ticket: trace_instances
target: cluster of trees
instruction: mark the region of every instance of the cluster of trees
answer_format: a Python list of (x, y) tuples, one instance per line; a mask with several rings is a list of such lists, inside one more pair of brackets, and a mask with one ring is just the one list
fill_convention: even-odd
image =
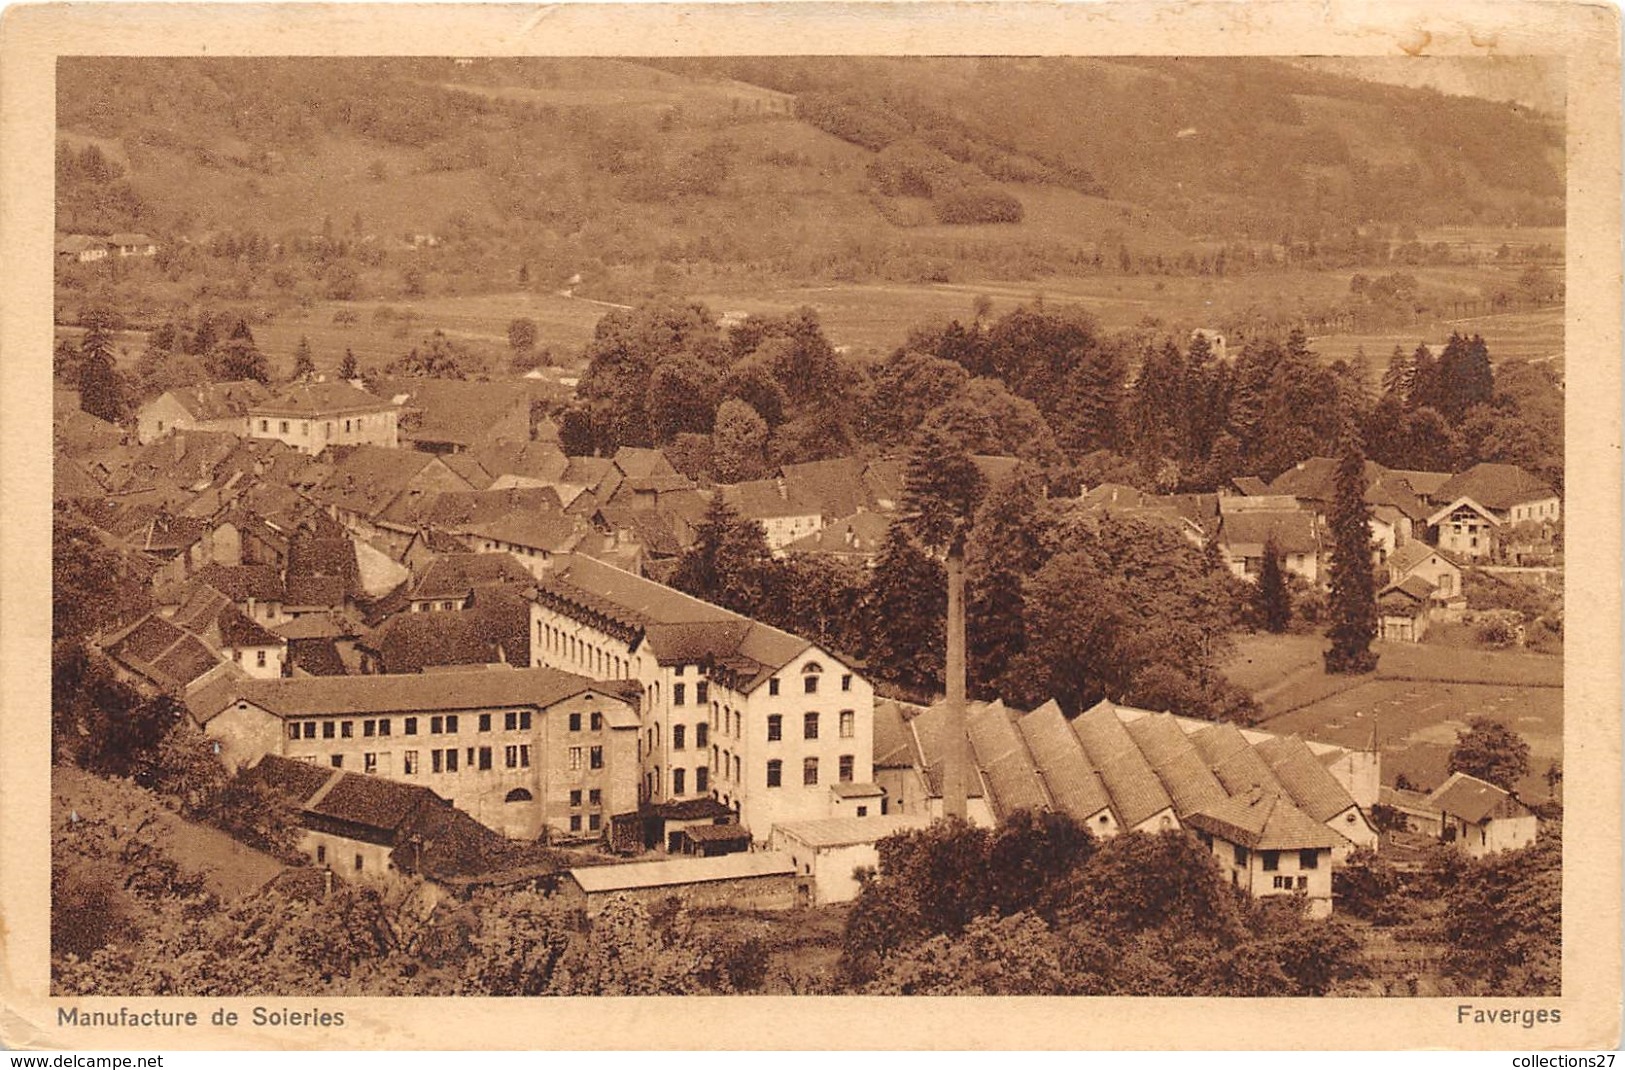
[(905, 518), (893, 524), (873, 569), (865, 570), (802, 554), (775, 560), (758, 524), (742, 519), (718, 497), (669, 581), (681, 590), (797, 633), (865, 663), (876, 677), (905, 692), (927, 696), (941, 691), (946, 654), (947, 554), (954, 539), (962, 540), (966, 570), (969, 693), (1034, 707), (1053, 697), (1071, 714), (1103, 698), (1245, 721), (1257, 713), (1251, 701), (1218, 672), (1245, 601), (1236, 580), (1216, 558), (1160, 524), (1120, 520), (1107, 524), (1059, 512), (1046, 496), (1041, 475), (1028, 465), (989, 488), (963, 450), (944, 431), (922, 430), (908, 466)]
[(1374, 460), (1392, 467), (1453, 471), (1484, 461), (1516, 464), (1561, 487), (1563, 454), (1562, 393), (1555, 373), (1545, 366), (1513, 361), (1495, 369), (1482, 337), (1453, 334), (1436, 357), (1429, 347), (1421, 344), (1409, 355), (1397, 346), (1381, 379), (1381, 395), (1364, 413), (1365, 436)]
[(58, 141), (55, 152), (55, 164), (57, 211), (57, 228), (63, 231), (105, 234), (136, 229), (144, 223), (148, 208), (128, 179), (124, 166), (110, 159), (94, 141), (77, 151), (65, 141)]
[(991, 831), (953, 820), (881, 841), (879, 870), (866, 878), (843, 935), (842, 981), (856, 992), (897, 995), (1055, 995), (1306, 996), (1342, 992), (1363, 973), (1355, 935), (1342, 920), (1307, 921), (1298, 900), (1252, 901), (1227, 882), (1210, 852), (1185, 831), (1123, 834), (1099, 843), (1065, 814), (1017, 811)]

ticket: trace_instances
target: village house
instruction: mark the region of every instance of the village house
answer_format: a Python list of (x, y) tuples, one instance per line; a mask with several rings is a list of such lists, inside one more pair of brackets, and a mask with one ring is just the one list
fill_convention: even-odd
[(837, 805), (832, 786), (873, 783), (873, 689), (854, 668), (808, 641), (592, 559), (567, 554), (536, 582), (531, 656), (535, 662), (596, 677), (634, 680), (642, 690), (641, 801), (651, 804), (697, 797), (713, 797), (735, 812), (759, 843), (780, 822), (831, 816)]
[(472, 491), (473, 486), (435, 454), (371, 446), (359, 446), (337, 459), (326, 479), (311, 492), (312, 499), (329, 510), (331, 516), (351, 532), (400, 555), (420, 530), (420, 516), (432, 508), (441, 492)]
[(110, 251), (122, 258), (133, 257), (154, 257), (157, 252), (157, 243), (147, 234), (122, 232), (111, 235), (106, 241)]
[(865, 567), (871, 567), (879, 556), (890, 528), (890, 521), (882, 515), (864, 509), (852, 515), (828, 524), (816, 533), (804, 536), (785, 545), (782, 549), (787, 554), (812, 554)]
[(277, 790), (296, 801), (300, 832), (298, 848), (327, 873), (348, 880), (384, 880), (416, 874), (431, 882), (430, 902), (438, 901), (440, 888), (515, 876), (543, 875), (552, 871), (542, 847), (514, 843), (484, 826), (428, 788), (270, 755), (238, 775)]
[(206, 734), (220, 743), (222, 759), (232, 768), (250, 764), (269, 754), (428, 787), (487, 826), (513, 838), (533, 839), (545, 833), (560, 839), (601, 838), (611, 815), (637, 809), (637, 712), (616, 690), (576, 675), (545, 668), (501, 668), (418, 674), (295, 678), (240, 682), (188, 703)]
[(355, 644), (361, 674), (392, 674), (426, 672), (457, 666), (530, 665), (530, 616), (528, 595), (508, 587), (493, 586), (477, 589), (457, 612), (396, 613), (368, 630)]
[(307, 454), (317, 455), (330, 446), (367, 445), (390, 448), (399, 447), (398, 406), (345, 382), (319, 382), (294, 385), (278, 396), (248, 406), (247, 435), (253, 438), (279, 440)]
[(247, 431), (246, 421), (249, 408), (267, 400), (270, 392), (254, 379), (201, 384), (168, 390), (141, 406), (137, 413), (137, 440), (144, 445), (175, 431), (212, 431), (241, 436)]
[(725, 502), (743, 518), (761, 524), (769, 549), (777, 551), (797, 540), (816, 533), (823, 527), (822, 505), (818, 501), (792, 497), (789, 485), (781, 480), (763, 479), (718, 487)]
[(182, 698), (219, 680), (240, 677), (243, 673), (218, 651), (197, 636), (155, 613), (149, 613), (130, 625), (101, 638), (97, 643), (113, 664), (118, 675), (139, 688), (166, 692)]
[(1188, 816), (1186, 820), (1203, 844), (1208, 847), (1233, 885), (1258, 898), (1296, 894), (1306, 897), (1310, 917), (1326, 917), (1332, 913), (1332, 850), (1347, 846), (1347, 841), (1321, 823), (1313, 820), (1282, 796), (1257, 787), (1242, 796), (1233, 796)]
[(1512, 793), (1480, 779), (1461, 772), (1455, 772), (1437, 789), (1426, 797), (1426, 805), (1440, 815), (1440, 835), (1443, 842), (1456, 844), (1474, 858), (1501, 851), (1518, 849), (1533, 844), (1538, 834), (1538, 817)]
[(287, 652), (286, 640), (244, 615), (226, 595), (204, 584), (194, 584), (187, 598), (169, 617), (171, 622), (202, 639), (252, 678), (276, 678), (283, 675)]
[(1300, 508), (1258, 508), (1254, 504), (1281, 501), (1277, 498), (1261, 499), (1222, 497), (1218, 544), (1227, 566), (1234, 576), (1256, 582), (1262, 571), (1266, 545), (1274, 537), (1283, 571), (1313, 584), (1320, 583), (1322, 547), (1321, 529), (1314, 512)]
[(1458, 556), (1474, 560), (1498, 560), (1551, 555), (1553, 540), (1561, 525), (1561, 501), (1554, 489), (1515, 465), (1481, 463), (1451, 478), (1434, 492), (1437, 500), (1445, 503), (1425, 518), (1435, 546)]
[(57, 235), (55, 242), (55, 254), (59, 262), (80, 263), (91, 263), (106, 259), (109, 254), (108, 241), (104, 239), (80, 234)]
[(539, 576), (550, 566), (558, 555), (575, 551), (594, 534), (590, 526), (561, 512), (541, 513), (524, 511), (510, 513), (496, 519), (464, 525), (454, 530), (474, 551), (484, 554), (507, 554), (533, 574)]

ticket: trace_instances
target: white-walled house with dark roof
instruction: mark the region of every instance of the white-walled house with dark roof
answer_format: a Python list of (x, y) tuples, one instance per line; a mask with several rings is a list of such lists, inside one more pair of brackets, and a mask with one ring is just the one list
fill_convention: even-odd
[(596, 677), (635, 680), (641, 692), (640, 801), (653, 804), (712, 797), (734, 812), (760, 843), (776, 824), (853, 813), (840, 792), (873, 782), (874, 689), (857, 670), (810, 642), (580, 554), (560, 555), (536, 586), (531, 643), (533, 662)]

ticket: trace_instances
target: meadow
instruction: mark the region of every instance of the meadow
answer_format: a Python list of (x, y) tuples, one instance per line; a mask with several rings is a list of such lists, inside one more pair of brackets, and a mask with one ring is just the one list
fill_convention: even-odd
[(1531, 747), (1530, 773), (1519, 785), (1520, 793), (1534, 800), (1548, 797), (1544, 774), (1551, 763), (1563, 764), (1563, 660), (1559, 657), (1516, 651), (1473, 650), (1429, 644), (1377, 643), (1379, 671), (1366, 677), (1330, 676), (1321, 667), (1320, 654), (1327, 642), (1320, 635), (1244, 635), (1225, 671), (1230, 680), (1252, 692), (1263, 708), (1262, 729), (1362, 749), (1374, 738), (1383, 755), (1382, 780), (1390, 785), (1401, 772), (1414, 784), (1436, 788), (1445, 778), (1448, 753), (1472, 716), (1490, 716), (1519, 733)]

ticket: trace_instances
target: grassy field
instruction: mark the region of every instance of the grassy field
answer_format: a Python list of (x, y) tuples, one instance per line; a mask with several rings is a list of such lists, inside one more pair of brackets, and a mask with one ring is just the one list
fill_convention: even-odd
[(1374, 374), (1380, 374), (1396, 344), (1409, 354), (1420, 341), (1443, 343), (1452, 331), (1483, 336), (1493, 360), (1523, 359), (1536, 361), (1561, 360), (1564, 352), (1565, 324), (1563, 306), (1554, 306), (1542, 309), (1450, 320), (1438, 319), (1420, 323), (1416, 327), (1372, 334), (1343, 334), (1319, 336), (1312, 339), (1313, 348), (1326, 360), (1351, 359), (1358, 348), (1363, 348)]
[(1448, 753), (1470, 717), (1485, 715), (1502, 721), (1530, 743), (1531, 770), (1518, 789), (1531, 800), (1548, 797), (1544, 774), (1552, 761), (1562, 766), (1563, 659), (1530, 653), (1475, 650), (1419, 644), (1375, 644), (1380, 657), (1378, 673), (1365, 677), (1332, 677), (1321, 669), (1320, 654), (1327, 644), (1321, 636), (1244, 636), (1225, 674), (1233, 681), (1253, 692), (1265, 710), (1262, 728), (1351, 747), (1368, 747), (1374, 731), (1383, 756), (1383, 779), (1390, 785), (1401, 772), (1415, 784), (1433, 787), (1443, 782)]

